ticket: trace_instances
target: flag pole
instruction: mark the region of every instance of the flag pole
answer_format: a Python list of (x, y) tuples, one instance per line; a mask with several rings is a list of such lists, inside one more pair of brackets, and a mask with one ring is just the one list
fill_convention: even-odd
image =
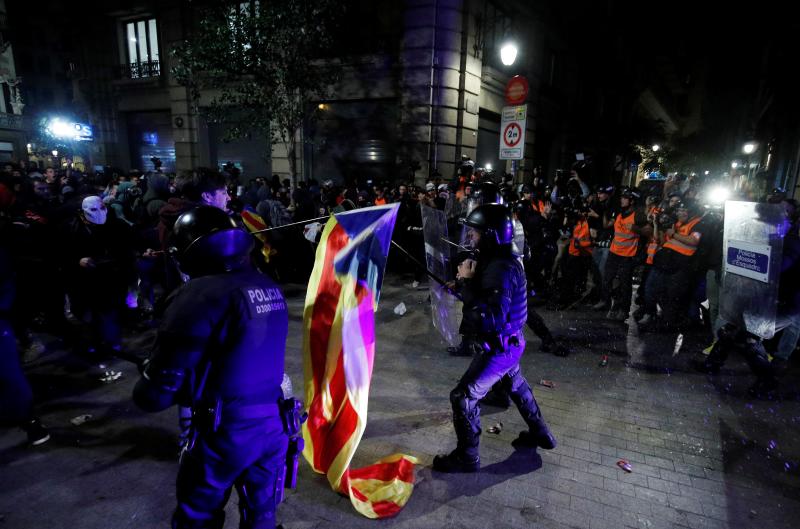
[(427, 267), (420, 262), (401, 246), (393, 240), (390, 242), (407, 257), (411, 260), (411, 262), (424, 272), (432, 279), (438, 283), (459, 300), (463, 301), (460, 295), (451, 288), (447, 283), (432, 272), (427, 269)]
[(320, 220), (327, 219), (331, 216), (329, 215), (324, 216), (306, 220), (291, 223), (279, 226), (266, 228), (261, 230), (252, 231), (248, 232), (252, 234), (257, 234), (284, 228), (298, 225), (311, 223)]

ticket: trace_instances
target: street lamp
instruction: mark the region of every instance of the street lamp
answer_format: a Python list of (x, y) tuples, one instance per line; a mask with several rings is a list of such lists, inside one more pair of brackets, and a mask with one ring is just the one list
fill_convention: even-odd
[(731, 168), (736, 169), (739, 165), (740, 164), (736, 161), (735, 161), (731, 163)]
[(518, 50), (517, 46), (512, 43), (507, 43), (503, 45), (500, 51), (500, 55), (502, 63), (506, 66), (511, 66), (515, 61), (517, 56)]
[(652, 150), (655, 152), (658, 152), (660, 149), (661, 148), (659, 144), (655, 144), (652, 146)]
[(706, 176), (710, 174), (710, 171), (709, 170), (705, 170), (704, 172), (704, 176), (705, 174)]
[(742, 152), (745, 154), (749, 155), (753, 153), (757, 148), (757, 144), (753, 142), (748, 142), (743, 145)]
[(52, 150), (52, 155), (53, 157), (57, 157), (58, 155), (58, 151), (56, 150)]

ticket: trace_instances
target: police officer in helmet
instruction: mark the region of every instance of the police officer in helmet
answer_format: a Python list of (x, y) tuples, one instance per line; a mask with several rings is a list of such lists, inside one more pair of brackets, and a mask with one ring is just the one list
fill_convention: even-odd
[(478, 402), (499, 381), (519, 410), (529, 428), (512, 443), (517, 448), (528, 447), (550, 449), (556, 447), (556, 441), (544, 421), (530, 386), (521, 373), (519, 362), (526, 346), (522, 329), (527, 317), (527, 298), (525, 274), (521, 263), (512, 252), (513, 227), (511, 213), (508, 208), (500, 204), (483, 204), (470, 213), (463, 223), (470, 228), (468, 236), (469, 244), (477, 250), (477, 260), (467, 259), (458, 268), (459, 288), (464, 301), (463, 316), (460, 333), (476, 335), (482, 350), (473, 357), (470, 366), (450, 395), (458, 447), (449, 454), (436, 456), (433, 463), (433, 469), (444, 472), (473, 472), (479, 469), (480, 410)]
[(287, 307), (281, 291), (272, 280), (252, 269), (248, 257), (253, 244), (252, 237), (219, 208), (200, 206), (181, 215), (175, 224), (176, 255), (180, 270), (192, 278), (171, 295), (150, 357), (134, 390), (134, 400), (144, 411), (157, 412), (176, 404), (192, 407), (192, 437), (182, 456), (177, 481), (177, 506), (172, 523), (172, 528), (223, 528), (224, 508), (234, 485), (240, 496), (241, 528), (274, 529), (276, 507), (282, 497), (287, 448), (292, 428), (286, 426), (286, 403), (281, 392), (288, 321)]

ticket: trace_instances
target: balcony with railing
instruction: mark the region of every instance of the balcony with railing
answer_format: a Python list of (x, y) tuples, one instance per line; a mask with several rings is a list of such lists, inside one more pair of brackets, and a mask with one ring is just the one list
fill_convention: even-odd
[(121, 65), (120, 67), (119, 74), (120, 78), (133, 80), (137, 79), (156, 78), (161, 75), (160, 61), (156, 60), (157, 61), (135, 62)]

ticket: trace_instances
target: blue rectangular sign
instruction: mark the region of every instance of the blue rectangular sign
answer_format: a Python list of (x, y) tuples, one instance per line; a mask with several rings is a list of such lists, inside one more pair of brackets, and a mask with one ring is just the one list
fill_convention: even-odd
[(769, 246), (752, 244), (742, 241), (730, 240), (727, 245), (726, 264), (725, 268), (726, 272), (732, 273), (765, 282), (769, 281), (769, 270), (771, 250)]

